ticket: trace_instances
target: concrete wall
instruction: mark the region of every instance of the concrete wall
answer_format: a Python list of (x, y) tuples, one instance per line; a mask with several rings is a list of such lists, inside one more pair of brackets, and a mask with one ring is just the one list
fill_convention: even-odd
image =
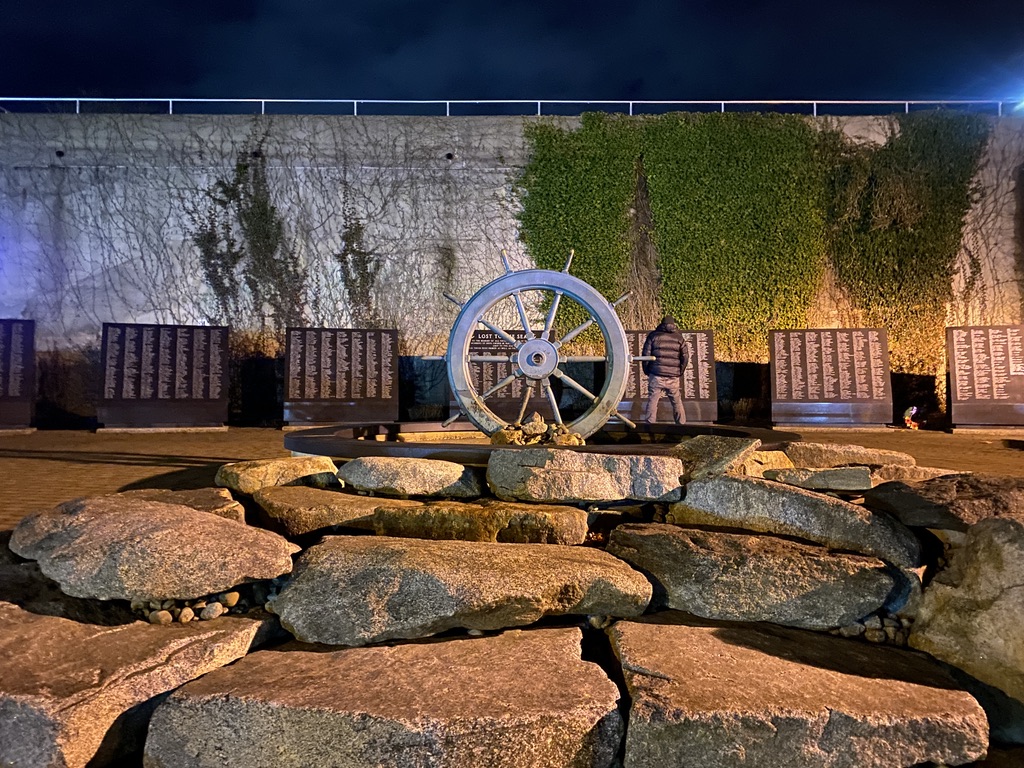
[[(502, 271), (498, 252), (506, 247), (516, 268), (531, 265), (517, 240), (516, 201), (510, 181), (527, 160), (523, 128), (536, 117), (425, 118), (413, 117), (38, 115), (0, 114), (0, 317), (34, 317), (40, 348), (96, 342), (103, 321), (201, 323), (219, 320), (215, 297), (203, 280), (198, 250), (191, 238), (195, 216), (211, 205), (205, 193), (219, 179), (230, 179), (239, 153), (255, 137), (264, 136), (268, 180), (294, 256), (306, 267), (305, 320), (314, 325), (348, 325), (353, 316), (334, 255), (342, 249), (346, 208), (365, 225), (364, 242), (382, 261), (376, 288), (381, 308), (401, 333), (403, 355), (442, 352), (456, 310), (440, 297), (443, 289), (466, 297)], [(1023, 277), (1016, 265), (1022, 242), (1019, 186), (1024, 165), (1024, 119), (997, 119), (991, 145), (979, 175), (979, 197), (966, 225), (962, 262), (980, 264), (982, 277), (967, 297), (950, 307), (951, 322), (1020, 323)], [(826, 280), (815, 316), (838, 323), (844, 318), (842, 290)], [(860, 140), (884, 140), (888, 124), (883, 118), (844, 119), (843, 129)]]

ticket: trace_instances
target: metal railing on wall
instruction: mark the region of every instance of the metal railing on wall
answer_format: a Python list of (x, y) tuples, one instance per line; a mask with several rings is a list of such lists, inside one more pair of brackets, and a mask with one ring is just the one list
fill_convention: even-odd
[(1024, 100), (890, 100), (868, 101), (834, 100), (617, 101), (551, 100), (372, 100), (242, 99), (171, 99), (72, 97), (0, 97), (0, 112), (98, 114), (122, 113), (163, 114), (359, 115), (434, 116), (574, 116), (593, 111), (634, 115), (680, 111), (701, 112), (781, 112), (814, 115), (878, 115), (933, 109), (949, 109), (1001, 116), (1017, 113), (1024, 115)]

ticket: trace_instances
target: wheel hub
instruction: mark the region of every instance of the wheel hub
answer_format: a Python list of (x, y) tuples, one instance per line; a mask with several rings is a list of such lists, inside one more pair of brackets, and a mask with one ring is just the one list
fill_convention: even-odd
[(558, 365), (559, 361), (558, 351), (554, 344), (544, 339), (532, 339), (524, 342), (517, 352), (515, 361), (524, 376), (532, 380), (540, 380), (550, 376)]

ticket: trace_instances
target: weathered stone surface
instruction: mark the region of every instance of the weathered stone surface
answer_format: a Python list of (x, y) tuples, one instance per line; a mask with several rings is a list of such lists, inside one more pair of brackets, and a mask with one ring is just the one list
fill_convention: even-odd
[(909, 639), (910, 645), (965, 671), (982, 681), (1024, 703), (1024, 546), (1024, 522), (1012, 519), (996, 518), (978, 523), (968, 531), (965, 545), (952, 551), (948, 567), (939, 573), (925, 589), (921, 608)]
[(159, 627), (139, 622), (114, 627), (85, 624), (61, 618), (33, 614), (6, 603), (0, 603), (0, 764), (17, 768), (37, 768), (41, 766), (82, 767), (95, 758), (98, 764), (128, 765), (125, 753), (141, 747), (149, 709), (132, 718), (129, 710), (246, 654), (272, 619), (225, 618), (213, 623)]
[(873, 556), (903, 567), (916, 567), (920, 556), (920, 545), (914, 534), (892, 517), (835, 498), (757, 478), (719, 477), (688, 483), (685, 502), (672, 505), (670, 511), (676, 523), (733, 527), (806, 539), (833, 549), (847, 550)]
[(928, 762), (959, 765), (984, 756), (989, 733), (984, 713), (975, 700), (959, 689), (934, 663), (912, 653), (804, 631), (769, 625), (722, 625), (677, 614), (662, 614), (644, 621), (620, 621), (608, 630), (623, 668), (632, 703), (626, 742), (625, 767), (690, 766), (729, 768), (740, 765), (803, 768), (851, 768), (865, 766), (911, 766)]
[(632, 616), (641, 614), (651, 598), (651, 585), (644, 576), (610, 554), (589, 548), (533, 544), (504, 544), (369, 537), (331, 537), (303, 552), (293, 576), (269, 605), (285, 626), (300, 640), (340, 645), (360, 645), (389, 639), (423, 637), (456, 627), (487, 630), (526, 625), (546, 615), (589, 614)]
[(532, 504), (492, 501), (476, 504), (444, 500), (430, 502), (412, 507), (393, 505), (385, 500), (380, 504), (373, 515), (374, 530), (378, 535), (432, 539), (452, 539), (472, 541), (516, 543), (581, 544), (586, 540), (588, 529), (588, 513), (580, 508), (564, 505)]
[(830, 629), (847, 625), (881, 608), (901, 577), (898, 572), (874, 558), (830, 552), (826, 549), (773, 537), (705, 531), (660, 524), (626, 524), (612, 531), (607, 550), (646, 573), (655, 583), (653, 606), (677, 609), (708, 618), (741, 621), (763, 621), (811, 629)]
[(360, 490), (392, 496), (441, 496), (459, 498), (476, 498), (482, 494), (482, 486), (476, 472), (471, 468), (452, 462), (430, 459), (379, 457), (360, 457), (347, 462), (338, 472), (338, 476), (344, 483)]
[(326, 482), (322, 475), (336, 476), (337, 468), (332, 460), (325, 456), (301, 456), (287, 458), (246, 461), (222, 465), (218, 470), (215, 480), (217, 486), (226, 487), (236, 492), (251, 495), (260, 489), (269, 486), (300, 484), (313, 485), (322, 485)]
[(487, 481), (493, 493), (501, 499), (537, 502), (576, 502), (632, 500), (669, 502), (680, 499), (680, 479), (683, 469), (682, 463), (678, 458), (666, 456), (634, 456), (576, 452), (571, 450), (540, 448), (526, 448), (515, 450), (496, 450), (491, 453), (487, 470)]
[(693, 479), (734, 473), (740, 470), (746, 460), (756, 452), (761, 443), (758, 439), (737, 438), (711, 435), (700, 435), (679, 444), (671, 453), (683, 462), (682, 481), (687, 482)]
[(873, 467), (871, 473), (873, 485), (878, 485), (884, 482), (893, 481), (918, 482), (946, 475), (961, 474), (958, 470), (932, 467), (912, 466), (887, 464)]
[(839, 467), (818, 470), (803, 468), (765, 470), (762, 476), (766, 479), (810, 490), (860, 492), (872, 489), (871, 474), (869, 467)]
[(794, 467), (792, 460), (782, 451), (778, 450), (762, 451), (758, 450), (753, 452), (743, 463), (736, 474), (762, 478), (764, 471), (771, 469), (789, 469)]
[(37, 560), (43, 573), (58, 582), (68, 595), (104, 599), (187, 599), (222, 591), (247, 581), (275, 578), (291, 570), (291, 554), (299, 549), (276, 534), (180, 505), (107, 496), (72, 501), (22, 519), (12, 535), (9, 548), (23, 557)]
[(383, 502), (394, 508), (406, 507), (413, 508), (420, 506), (418, 501), (389, 499), (300, 486), (271, 486), (257, 491), (253, 496), (254, 501), (266, 512), (268, 517), (289, 536), (298, 536), (338, 527), (373, 530), (373, 513)]
[(122, 492), (118, 495), (127, 499), (153, 501), (174, 504), (178, 504), (236, 521), (241, 523), (245, 523), (245, 510), (242, 504), (234, 500), (228, 488), (202, 488), (200, 489), (172, 490), (160, 489), (140, 489)]
[(958, 531), (966, 531), (971, 526), (985, 519), (1005, 517), (1024, 522), (1024, 478), (971, 474), (950, 474), (913, 484), (897, 481), (884, 483), (865, 494), (865, 504), (873, 508), (884, 510), (894, 515), (906, 525)]
[(899, 465), (912, 466), (916, 465), (916, 459), (909, 454), (896, 451), (869, 448), (854, 445), (824, 444), (804, 442), (785, 443), (784, 450), (796, 467), (809, 468), (826, 468), (850, 465)]
[(259, 652), (179, 689), (155, 711), (146, 746), (147, 764), (167, 768), (188, 768), (209, 765), (201, 756), (217, 753), (217, 766), (293, 768), (407, 766), (449, 766), (453, 768), (585, 768), (610, 766), (619, 746), (623, 727), (617, 708), (618, 690), (598, 666), (580, 659), (581, 633), (577, 628), (526, 631), (513, 630), (494, 637), (323, 652), (305, 652), (300, 645), (277, 652)]

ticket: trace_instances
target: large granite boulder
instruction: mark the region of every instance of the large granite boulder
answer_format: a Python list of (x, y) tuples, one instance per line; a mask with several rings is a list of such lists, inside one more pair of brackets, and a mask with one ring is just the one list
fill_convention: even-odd
[(268, 486), (301, 484), (317, 486), (327, 486), (335, 482), (337, 467), (328, 456), (299, 456), (287, 458), (254, 460), (231, 463), (223, 465), (218, 469), (214, 484), (250, 496), (260, 489)]
[(765, 479), (809, 490), (822, 491), (840, 491), (850, 493), (861, 493), (872, 489), (871, 470), (867, 467), (842, 467), (823, 469), (814, 469), (802, 468), (765, 470), (762, 475)]
[(252, 498), (264, 511), (274, 527), (283, 530), (286, 536), (300, 536), (316, 532), (326, 532), (336, 528), (373, 529), (373, 516), (376, 509), (384, 502), (391, 508), (415, 508), (422, 505), (417, 501), (382, 498), (301, 486), (272, 486), (258, 490)]
[(997, 518), (978, 523), (968, 530), (964, 546), (953, 550), (948, 567), (939, 573), (926, 588), (917, 620), (913, 626), (909, 640), (911, 646), (924, 651), (964, 671), (1024, 703), (1024, 520)]
[(757, 450), (752, 453), (743, 463), (735, 473), (736, 474), (754, 477), (763, 477), (765, 471), (779, 469), (791, 469), (795, 466), (791, 459), (782, 450)]
[(985, 519), (1003, 517), (1011, 518), (1024, 522), (1024, 478), (968, 474), (949, 474), (917, 483), (891, 482), (880, 484), (865, 495), (865, 504), (873, 508), (884, 510), (894, 515), (906, 525), (966, 532), (969, 527)]
[(680, 459), (668, 456), (638, 456), (589, 453), (553, 448), (496, 449), (490, 455), (487, 471), (487, 481), (493, 493), (501, 499), (548, 503), (618, 501), (625, 500), (670, 502), (680, 499), (680, 478), (684, 468)]
[(693, 479), (740, 472), (745, 462), (757, 451), (761, 444), (759, 439), (740, 438), (712, 435), (699, 435), (681, 443), (673, 449), (672, 454), (681, 460), (683, 464), (682, 481), (687, 482)]
[(245, 523), (245, 507), (233, 498), (228, 488), (202, 488), (200, 489), (170, 490), (162, 489), (140, 489), (121, 492), (117, 495), (125, 499), (155, 501), (186, 506), (239, 522)]
[(444, 500), (429, 502), (413, 506), (393, 505), (386, 500), (379, 500), (379, 504), (373, 515), (372, 524), (377, 535), (429, 539), (451, 539), (487, 542), (522, 543), (542, 543), (571, 545), (584, 543), (588, 532), (588, 514), (586, 510), (565, 505), (513, 503), (489, 500), (478, 504)]
[(490, 630), (531, 624), (546, 615), (590, 614), (633, 617), (642, 613), (651, 598), (651, 585), (644, 576), (610, 554), (589, 548), (533, 544), (501, 544), (455, 541), (430, 541), (381, 537), (331, 537), (303, 552), (292, 577), (268, 606), (299, 640), (339, 645), (361, 645), (390, 639), (423, 637), (454, 628)]
[(474, 469), (453, 462), (430, 459), (395, 457), (360, 457), (345, 463), (338, 472), (338, 478), (345, 484), (359, 490), (390, 496), (410, 496), (466, 498), (478, 498), (482, 493), (482, 485)]
[(687, 487), (685, 502), (671, 505), (670, 514), (675, 523), (691, 525), (708, 525), (741, 528), (766, 533), (799, 537), (834, 549), (847, 550), (872, 556), (903, 567), (917, 567), (920, 556), (920, 543), (909, 529), (885, 513), (874, 513), (863, 507), (832, 497), (758, 478), (719, 477), (690, 482)]
[(148, 717), (156, 697), (245, 655), (267, 632), (272, 616), (261, 620), (231, 617), (208, 623), (159, 627), (140, 622), (116, 626), (100, 626), (31, 613), (0, 601), (0, 765), (12, 768), (38, 768), (45, 765), (81, 768), (87, 765), (131, 765), (132, 753), (141, 749)]
[(917, 463), (915, 458), (909, 454), (892, 450), (874, 449), (853, 445), (810, 443), (811, 442), (787, 442), (782, 448), (797, 468), (827, 468), (851, 465), (896, 465), (913, 466)]
[(216, 764), (225, 768), (261, 766), (280, 768), (376, 768), (380, 766), (444, 766), (448, 768), (604, 768), (611, 765), (621, 742), (623, 723), (617, 708), (618, 690), (597, 665), (580, 659), (581, 632), (576, 628), (505, 632), (499, 636), (313, 653), (297, 645), (278, 652), (258, 652), (225, 669), (210, 674), (176, 691), (154, 713), (146, 746), (147, 765), (165, 768), (191, 768)]
[(984, 757), (988, 742), (988, 727), (984, 712), (973, 698), (959, 689), (934, 663), (914, 653), (799, 630), (769, 625), (722, 625), (677, 614), (662, 614), (645, 621), (620, 621), (608, 629), (632, 699), (626, 743), (624, 768), (771, 766), (802, 768), (906, 767), (927, 763), (959, 765)]
[(22, 557), (37, 560), (42, 573), (58, 582), (68, 595), (101, 599), (152, 600), (195, 598), (226, 590), (245, 582), (275, 578), (291, 570), (291, 555), (299, 549), (279, 535), (180, 505), (107, 496), (75, 500), (21, 519), (11, 538), (9, 548)]
[(708, 618), (738, 621), (762, 621), (798, 627), (823, 630), (849, 625), (881, 608), (902, 577), (897, 570), (874, 558), (830, 552), (822, 548), (773, 537), (686, 529), (664, 524), (626, 524), (613, 530), (607, 550), (643, 571), (653, 580), (655, 588), (653, 606), (677, 609)]

